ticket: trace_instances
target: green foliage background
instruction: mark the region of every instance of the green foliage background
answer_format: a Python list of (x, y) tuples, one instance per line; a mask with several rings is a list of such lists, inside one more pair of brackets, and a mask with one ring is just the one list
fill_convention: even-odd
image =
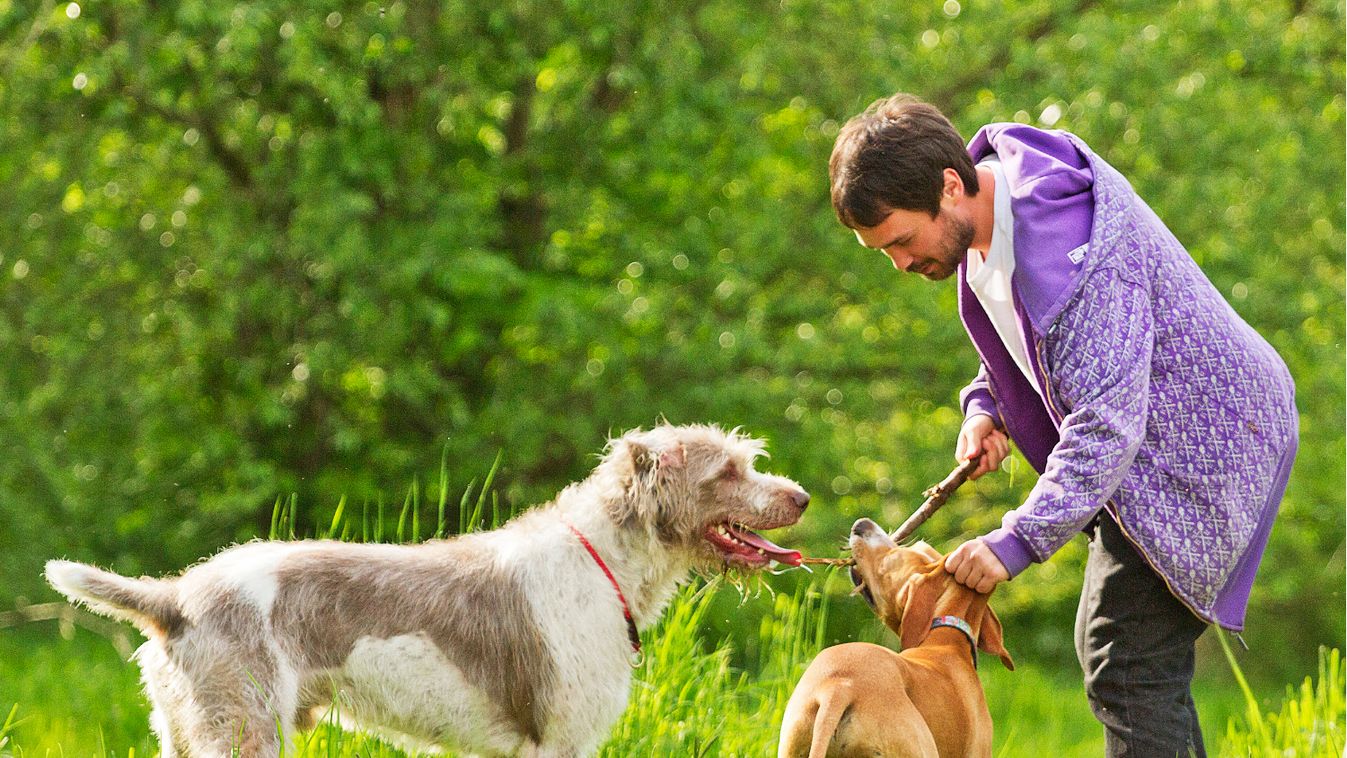
[[(1075, 131), (1131, 179), (1238, 310), (1285, 356), (1299, 387), (1303, 446), (1255, 594), (1247, 635), (1259, 665), (1286, 682), (1313, 671), (1318, 644), (1340, 645), (1344, 634), (1344, 3), (1235, 0), (856, 3), (819, 0), (661, 2), (250, 2), (93, 0), (80, 4), (0, 0), (0, 331), (0, 600), (48, 598), (39, 564), (58, 554), (145, 574), (177, 569), (225, 544), (265, 532), (275, 497), (297, 492), (309, 523), (323, 523), (344, 494), (355, 503), (391, 502), (446, 460), (453, 488), (482, 476), (500, 450), (499, 497), (516, 508), (541, 501), (588, 470), (608, 435), (661, 418), (738, 425), (770, 441), (771, 467), (811, 488), (816, 506), (782, 541), (831, 556), (857, 515), (896, 524), (951, 467), (958, 392), (976, 363), (955, 315), (953, 288), (898, 275), (835, 222), (827, 201), (826, 161), (839, 124), (877, 97), (908, 90), (939, 104), (968, 136), (985, 121), (1015, 120)], [(1076, 543), (997, 594), (1016, 653), (1074, 665), (1069, 636), (1084, 549)], [(1001, 474), (966, 488), (922, 533), (942, 549), (988, 529), (1032, 487), (1034, 473), (1018, 458)], [(709, 619), (754, 645), (756, 618), (730, 607)], [(830, 637), (846, 638), (869, 617), (838, 602)]]

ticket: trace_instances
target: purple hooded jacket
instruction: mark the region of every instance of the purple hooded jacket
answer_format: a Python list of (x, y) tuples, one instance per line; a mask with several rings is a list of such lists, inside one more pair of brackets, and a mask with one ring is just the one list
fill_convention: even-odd
[(960, 395), (966, 417), (985, 412), (1003, 426), (1040, 477), (1023, 505), (1005, 515), (1001, 527), (982, 538), (1015, 577), (1031, 562), (1045, 561), (1104, 509), (1167, 584), (1173, 594), (1203, 620), (1241, 631), (1251, 586), (1285, 487), (1297, 445), (1298, 419), (1290, 373), (1274, 349), (1235, 313), (1167, 228), (1118, 173), (1073, 135), (1015, 124), (992, 124), (978, 131), (968, 147), (975, 163), (995, 152), (1008, 179), (1014, 223), (1014, 301), (1023, 339), (1042, 394), (1020, 372), (960, 271), (959, 312), (983, 363), (977, 377)]

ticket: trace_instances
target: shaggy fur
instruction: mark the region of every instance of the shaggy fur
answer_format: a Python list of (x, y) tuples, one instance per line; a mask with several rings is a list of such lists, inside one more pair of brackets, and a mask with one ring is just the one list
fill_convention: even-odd
[(760, 568), (775, 557), (791, 563), (792, 555), (746, 532), (794, 524), (809, 500), (797, 483), (752, 468), (763, 447), (753, 439), (707, 426), (661, 426), (614, 439), (592, 475), (562, 491), (555, 501), (519, 517), (499, 530), (410, 546), (362, 545), (323, 541), (255, 542), (233, 547), (171, 579), (130, 579), (78, 563), (51, 561), (45, 575), (67, 597), (103, 614), (132, 622), (149, 638), (137, 653), (164, 756), (278, 755), (293, 734), (332, 714), (346, 727), (369, 729), (411, 748), (454, 747), (486, 755), (573, 756), (593, 753), (627, 704), (632, 652), (618, 594), (567, 525), (583, 532), (613, 573), (640, 628), (655, 622), (676, 588), (695, 569)]

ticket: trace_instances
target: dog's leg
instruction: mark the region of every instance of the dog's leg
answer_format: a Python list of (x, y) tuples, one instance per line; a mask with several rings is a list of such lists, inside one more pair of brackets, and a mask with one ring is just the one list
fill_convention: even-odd
[(297, 678), (277, 649), (251, 633), (224, 635), (212, 630), (198, 628), (143, 652), (141, 659), (148, 689), (154, 701), (166, 755), (200, 758), (243, 758), (280, 756), (293, 730), (298, 700)]
[(285, 740), (284, 725), (280, 728), (267, 709), (258, 707), (256, 703), (240, 708), (241, 703), (218, 703), (196, 714), (188, 726), (188, 754), (194, 758), (272, 758), (281, 755)]
[(167, 656), (162, 640), (153, 638), (142, 645), (132, 657), (140, 666), (145, 693), (152, 706), (150, 725), (159, 742), (161, 758), (184, 758), (188, 753), (188, 745), (184, 739), (183, 714), (178, 713), (186, 696), (188, 683)]
[(155, 702), (150, 717), (151, 730), (155, 733), (160, 745), (160, 758), (183, 758), (185, 752), (175, 739), (174, 734), (164, 707)]

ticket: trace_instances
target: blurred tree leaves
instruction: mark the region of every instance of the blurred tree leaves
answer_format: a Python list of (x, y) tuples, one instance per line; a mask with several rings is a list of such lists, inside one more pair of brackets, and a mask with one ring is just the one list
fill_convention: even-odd
[[(0, 494), (6, 507), (0, 563), (14, 592), (35, 592), (40, 559), (60, 554), (105, 561), (124, 571), (162, 572), (259, 530), (276, 495), (297, 492), (318, 519), (343, 495), (374, 502), (433, 472), (444, 450), (457, 487), (482, 474), (503, 448), (502, 494), (517, 505), (541, 501), (588, 469), (607, 435), (657, 420), (718, 422), (770, 438), (774, 467), (808, 485), (819, 504), (789, 538), (816, 554), (830, 554), (859, 514), (895, 524), (952, 465), (956, 394), (975, 362), (955, 317), (953, 288), (897, 276), (834, 221), (826, 196), (826, 161), (839, 124), (874, 98), (905, 89), (941, 104), (967, 136), (987, 120), (1017, 120), (1077, 132), (1132, 180), (1239, 311), (1284, 354), (1300, 386), (1303, 448), (1256, 595), (1248, 638), (1312, 661), (1314, 645), (1343, 636), (1343, 4), (1253, 1), (960, 3), (716, 2), (301, 3), (108, 0), (84, 4), (0, 1), (1, 221), (9, 231), (0, 255)], [(1066, 652), (1081, 552), (1074, 546), (1003, 591), (1004, 614), (1034, 629), (1035, 650)], [(1032, 472), (1019, 460), (1003, 475), (977, 482), (925, 529), (943, 547), (987, 529), (1033, 485)], [(1295, 630), (1265, 622), (1295, 607), (1303, 621)]]

